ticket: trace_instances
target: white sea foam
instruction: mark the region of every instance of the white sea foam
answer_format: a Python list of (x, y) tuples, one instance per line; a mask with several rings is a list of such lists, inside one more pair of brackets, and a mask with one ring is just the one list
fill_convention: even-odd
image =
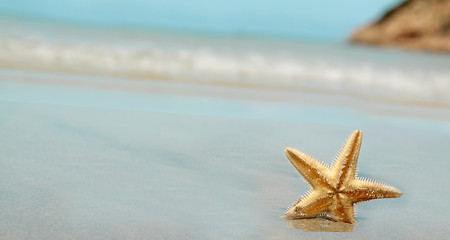
[(280, 87), (312, 88), (350, 92), (361, 92), (393, 97), (405, 97), (410, 99), (435, 101), (448, 104), (450, 97), (450, 58), (446, 56), (389, 52), (385, 52), (334, 45), (319, 45), (272, 42), (268, 41), (190, 37), (175, 35), (106, 32), (55, 30), (37, 31), (11, 29), (0, 34), (0, 64), (52, 70), (59, 69), (76, 72), (115, 74), (128, 76), (168, 78), (184, 81), (202, 81), (238, 84), (247, 84)]

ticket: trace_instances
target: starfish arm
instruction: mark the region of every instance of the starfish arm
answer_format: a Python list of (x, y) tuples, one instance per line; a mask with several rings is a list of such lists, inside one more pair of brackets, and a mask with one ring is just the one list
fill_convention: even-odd
[(397, 198), (401, 196), (402, 192), (396, 188), (391, 186), (367, 180), (356, 179), (351, 183), (349, 188), (345, 190), (345, 193), (351, 198), (353, 203), (356, 203), (375, 199), (390, 198)]
[(293, 148), (288, 147), (284, 149), (287, 157), (292, 164), (298, 171), (308, 182), (313, 188), (319, 188), (324, 187), (331, 188), (330, 184), (326, 175), (329, 170), (325, 166), (313, 158), (304, 153)]
[(356, 222), (356, 220), (354, 214), (354, 209), (353, 202), (348, 197), (343, 194), (333, 195), (333, 201), (330, 207), (329, 212), (330, 216), (333, 220), (341, 222), (352, 223)]
[(344, 186), (350, 181), (355, 178), (356, 174), (356, 170), (362, 139), (362, 131), (356, 129), (350, 136), (347, 140), (339, 155), (335, 161), (335, 163), (332, 168), (332, 172), (336, 175), (333, 176), (334, 181), (336, 184), (335, 188), (339, 189)]
[(321, 214), (322, 213), (327, 211), (331, 203), (332, 199), (332, 195), (326, 193), (321, 191), (314, 191), (314, 190), (302, 198), (287, 211), (284, 215), (288, 217), (295, 218), (304, 218), (313, 217)]

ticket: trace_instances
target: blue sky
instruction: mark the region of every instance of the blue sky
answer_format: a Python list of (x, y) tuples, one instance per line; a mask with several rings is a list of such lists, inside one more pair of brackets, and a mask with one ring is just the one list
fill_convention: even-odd
[(302, 0), (222, 0), (218, 1), (210, 0), (167, 0), (161, 1), (127, 0), (68, 0), (64, 1), (52, 0), (14, 0), (14, 1), (0, 1), (0, 13), (16, 15), (48, 18), (61, 21), (79, 22), (95, 25), (102, 24), (172, 30), (190, 31), (229, 35), (243, 34), (248, 35), (262, 35), (319, 39), (339, 39), (346, 38), (351, 31), (360, 26), (375, 19), (387, 9), (400, 1), (398, 0), (343, 0), (339, 1), (325, 0), (306, 1)]

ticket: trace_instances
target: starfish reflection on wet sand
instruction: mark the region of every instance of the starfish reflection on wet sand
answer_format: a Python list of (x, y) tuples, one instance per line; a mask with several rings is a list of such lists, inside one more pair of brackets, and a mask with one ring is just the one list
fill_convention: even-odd
[(354, 215), (354, 204), (376, 199), (387, 198), (397, 198), (402, 195), (401, 191), (393, 187), (362, 178), (357, 178), (357, 171), (356, 167), (362, 140), (362, 132), (356, 129), (349, 138), (334, 162), (333, 166), (327, 166), (302, 152), (289, 147), (285, 148), (285, 153), (288, 159), (306, 180), (311, 185), (312, 189), (286, 212), (284, 216), (290, 219), (296, 219), (320, 217), (326, 217), (337, 222), (352, 223), (356, 222)]

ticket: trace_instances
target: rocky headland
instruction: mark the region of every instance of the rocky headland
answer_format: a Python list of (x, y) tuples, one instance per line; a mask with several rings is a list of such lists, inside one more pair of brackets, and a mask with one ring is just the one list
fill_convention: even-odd
[(450, 0), (408, 0), (401, 3), (401, 4), (385, 13), (379, 20), (354, 32), (350, 38), (351, 43), (396, 47), (408, 49), (432, 51), (450, 53)]

